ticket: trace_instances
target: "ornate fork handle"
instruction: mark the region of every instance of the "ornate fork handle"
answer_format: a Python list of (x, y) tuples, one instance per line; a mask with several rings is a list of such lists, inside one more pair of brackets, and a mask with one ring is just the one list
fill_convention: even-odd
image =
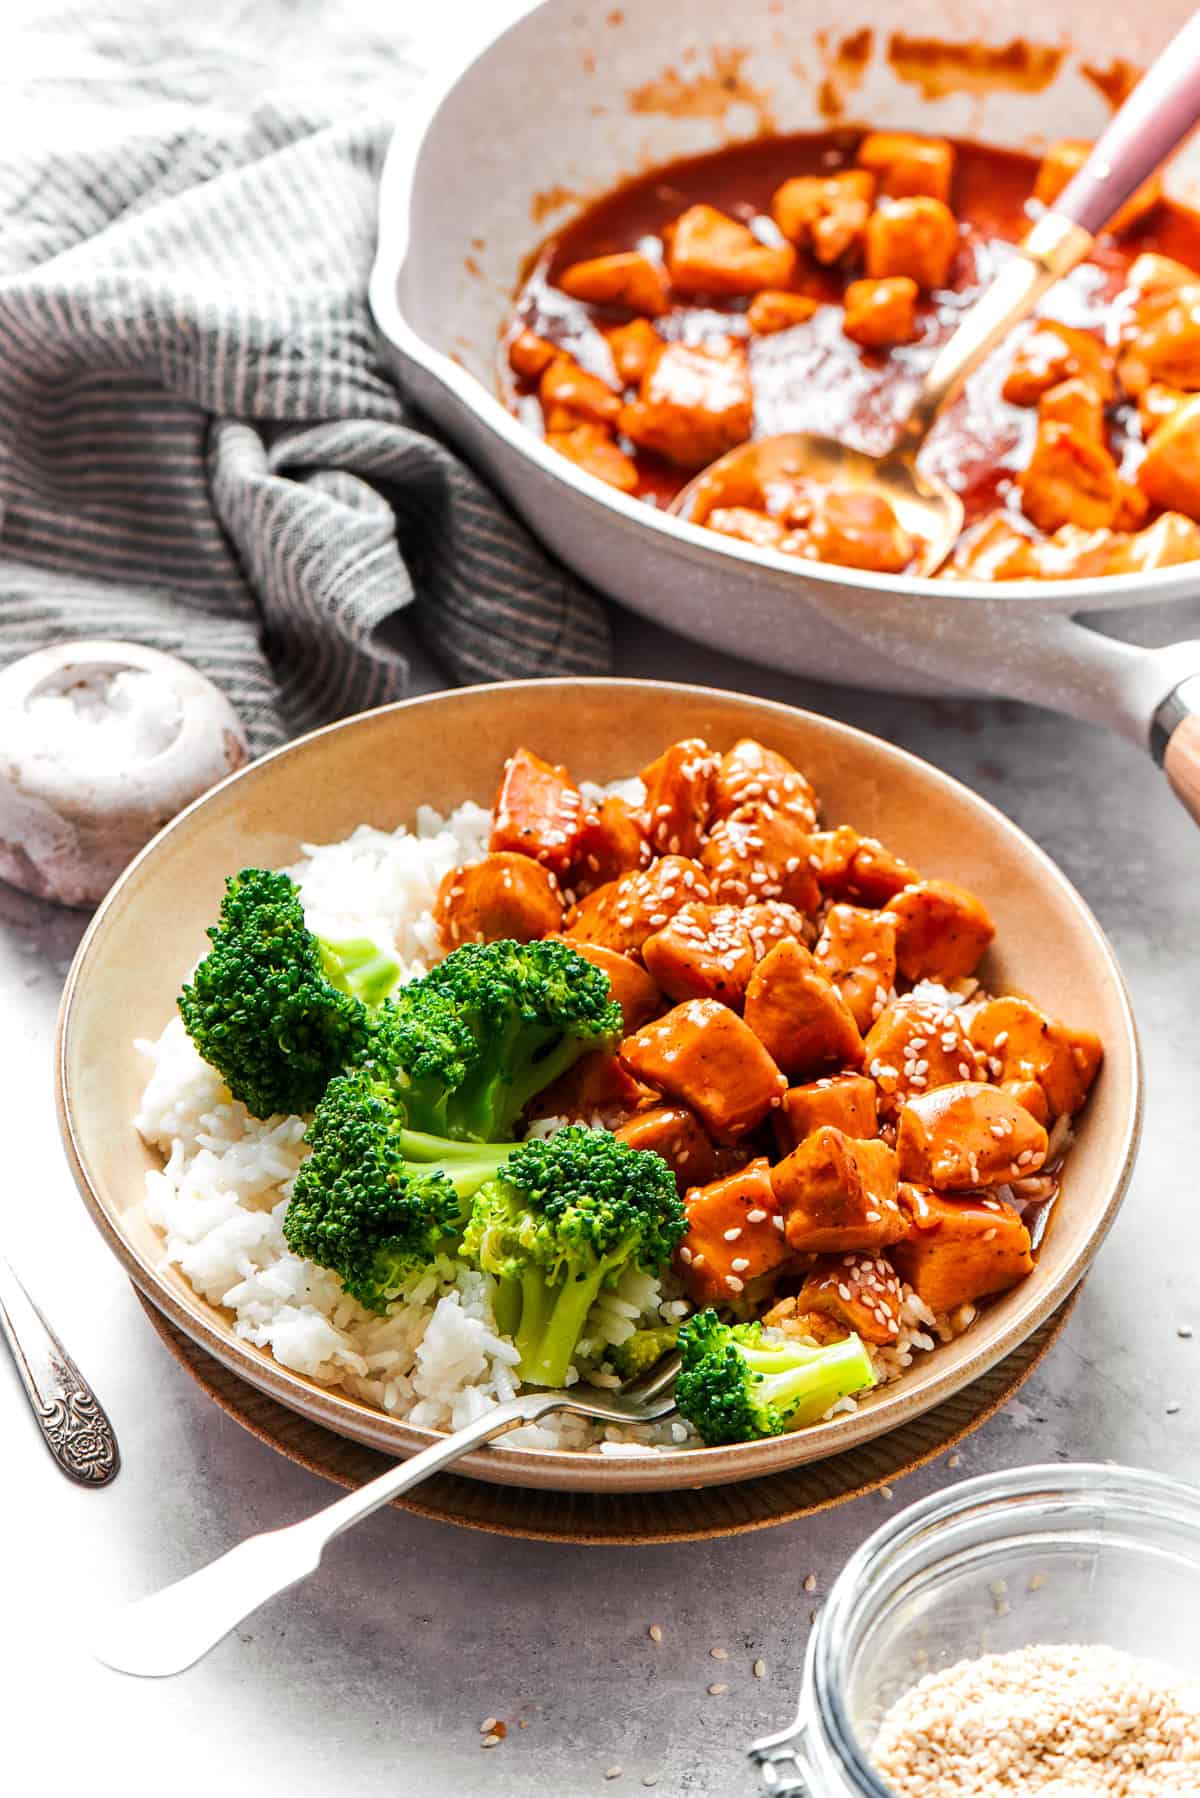
[(7, 1340), (45, 1442), (61, 1470), (83, 1485), (96, 1486), (110, 1482), (120, 1468), (117, 1441), (108, 1417), (74, 1363), (18, 1279), (8, 1262), (0, 1255), (0, 1329)]

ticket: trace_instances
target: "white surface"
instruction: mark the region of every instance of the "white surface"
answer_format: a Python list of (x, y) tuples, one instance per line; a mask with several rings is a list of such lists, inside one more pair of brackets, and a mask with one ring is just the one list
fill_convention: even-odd
[[(642, 1774), (658, 1773), (658, 1793), (732, 1797), (757, 1790), (742, 1745), (790, 1716), (812, 1605), (889, 1501), (875, 1496), (798, 1525), (709, 1545), (629, 1551), (512, 1543), (384, 1512), (333, 1548), (317, 1578), (271, 1604), (188, 1675), (154, 1685), (122, 1678), (88, 1659), (86, 1635), (103, 1608), (177, 1577), (254, 1531), (296, 1519), (334, 1493), (253, 1440), (212, 1406), (165, 1352), (78, 1202), (57, 1143), (49, 1066), (57, 991), (84, 922), (0, 887), (0, 1071), (10, 1152), (1, 1231), (5, 1247), (101, 1395), (119, 1434), (125, 1467), (111, 1491), (78, 1491), (53, 1470), (6, 1357), (0, 1354), (4, 1627), (0, 1635), (0, 1790), (39, 1797), (118, 1787), (126, 1798), (241, 1793), (401, 1798), (640, 1791)], [(1061, 1345), (1015, 1401), (964, 1446), (958, 1470), (943, 1463), (897, 1486), (896, 1505), (957, 1477), (1015, 1462), (1107, 1456), (1200, 1479), (1200, 1301), (1195, 1294), (1195, 1169), (1200, 1160), (1200, 993), (1194, 925), (1200, 841), (1153, 768), (1112, 736), (1011, 705), (918, 702), (824, 689), (746, 669), (628, 618), (620, 622), (620, 671), (737, 686), (830, 712), (926, 755), (1000, 804), (1059, 860), (1101, 916), (1129, 976), (1145, 1039), (1149, 1100), (1145, 1146), (1130, 1197)], [(507, 1720), (511, 1733), (497, 1749), (480, 1750), (478, 1724), (488, 1715)], [(456, 29), (479, 1), (427, 19)], [(815, 1598), (801, 1588), (810, 1570), (820, 1579)]]

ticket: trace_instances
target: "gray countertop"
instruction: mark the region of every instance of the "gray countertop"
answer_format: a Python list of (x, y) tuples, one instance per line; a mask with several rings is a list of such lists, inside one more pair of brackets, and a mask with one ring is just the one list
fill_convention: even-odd
[[(8, 1359), (0, 1354), (0, 1417), (5, 1445), (4, 1628), (0, 1638), (6, 1764), (43, 1769), (24, 1789), (51, 1794), (107, 1785), (103, 1765), (118, 1767), (126, 1798), (251, 1788), (314, 1796), (336, 1787), (360, 1798), (639, 1790), (649, 1774), (662, 1792), (732, 1795), (757, 1789), (742, 1745), (790, 1715), (814, 1599), (802, 1589), (810, 1571), (824, 1592), (850, 1550), (893, 1507), (968, 1474), (1035, 1460), (1110, 1458), (1200, 1479), (1200, 1302), (1195, 1295), (1195, 1168), (1200, 1162), (1200, 990), (1195, 953), (1200, 842), (1150, 762), (1098, 730), (1011, 705), (912, 701), (825, 689), (728, 662), (631, 619), (621, 619), (620, 671), (737, 687), (816, 708), (877, 732), (931, 760), (991, 798), (1056, 858), (1100, 915), (1131, 983), (1146, 1054), (1148, 1101), (1143, 1150), (1127, 1205), (1060, 1343), (1019, 1395), (963, 1446), (955, 1469), (944, 1460), (879, 1494), (792, 1526), (697, 1546), (602, 1550), (512, 1542), (385, 1511), (334, 1547), (318, 1577), (268, 1606), (186, 1677), (157, 1684), (124, 1680), (88, 1659), (88, 1624), (101, 1607), (179, 1576), (251, 1532), (299, 1517), (333, 1494), (222, 1415), (167, 1354), (80, 1206), (60, 1152), (53, 1115), (50, 1052), (57, 993), (84, 922), (0, 887), (1, 1058), (11, 1156), (2, 1233), (5, 1246), (100, 1391), (120, 1435), (125, 1467), (110, 1491), (80, 1492), (57, 1475), (39, 1441)], [(501, 1746), (481, 1751), (478, 1724), (490, 1715), (510, 1724)]]

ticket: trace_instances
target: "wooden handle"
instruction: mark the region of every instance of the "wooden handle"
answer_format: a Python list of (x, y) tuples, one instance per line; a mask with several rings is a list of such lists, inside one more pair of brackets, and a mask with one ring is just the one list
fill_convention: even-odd
[(1174, 730), (1167, 744), (1164, 757), (1164, 767), (1172, 788), (1189, 812), (1195, 822), (1200, 823), (1200, 715), (1192, 715), (1183, 719)]

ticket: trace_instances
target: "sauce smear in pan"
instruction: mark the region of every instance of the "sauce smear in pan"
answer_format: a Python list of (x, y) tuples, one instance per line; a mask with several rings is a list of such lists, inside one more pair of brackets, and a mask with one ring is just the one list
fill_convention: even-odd
[[(841, 130), (758, 140), (662, 167), (605, 196), (543, 245), (524, 278), (501, 352), (501, 394), (516, 416), (583, 467), (647, 503), (664, 507), (704, 463), (744, 438), (794, 430), (826, 432), (874, 454), (886, 448), (934, 351), (1067, 177), (1081, 146), (1054, 146), (1044, 159), (973, 143)], [(1068, 333), (1023, 326), (979, 369), (931, 435), (921, 463), (963, 496), (967, 525), (946, 574), (1015, 579), (1125, 572), (1197, 557), (1200, 553), (1200, 218), (1149, 190), (1134, 199), (1089, 259), (1048, 295), (1039, 312)], [(822, 495), (741, 495), (708, 517), (714, 529), (803, 556), (900, 573), (908, 558), (878, 519), (857, 532), (822, 514)]]

